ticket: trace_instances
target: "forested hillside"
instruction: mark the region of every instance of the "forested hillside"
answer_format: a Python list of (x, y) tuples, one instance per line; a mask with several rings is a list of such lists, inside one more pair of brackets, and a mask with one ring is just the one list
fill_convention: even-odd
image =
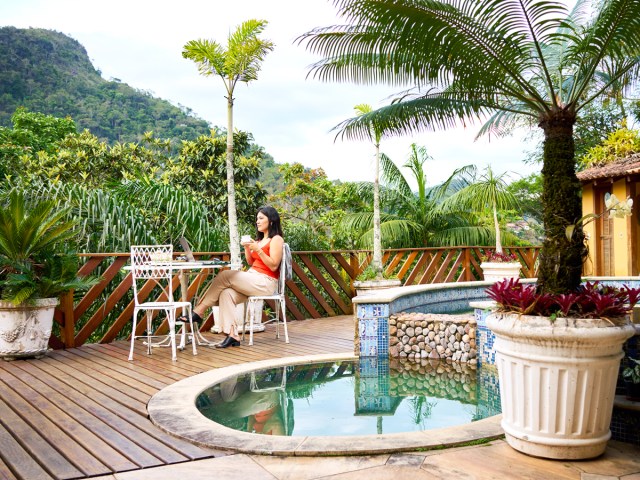
[(111, 143), (115, 141), (139, 141), (144, 131), (153, 131), (156, 137), (177, 140), (194, 139), (199, 135), (208, 134), (211, 127), (206, 121), (188, 114), (188, 109), (176, 107), (167, 101), (155, 98), (146, 92), (138, 90), (118, 81), (108, 81), (102, 78), (91, 62), (84, 47), (77, 41), (59, 32), (36, 28), (22, 29), (3, 27), (0, 31), (0, 125), (9, 127), (11, 116), (19, 105), (31, 110), (60, 117), (71, 116), (80, 130), (88, 129), (96, 136)]
[[(43, 29), (0, 28), (0, 178), (11, 180), (0, 182), (0, 192), (16, 186), (39, 197), (53, 198), (60, 204), (74, 203), (87, 231), (81, 251), (124, 251), (133, 243), (161, 243), (187, 235), (194, 247), (211, 251), (226, 249), (226, 133), (191, 115), (186, 107), (177, 107), (122, 82), (104, 80), (92, 64), (83, 45), (63, 34)], [(256, 210), (267, 201), (278, 209), (287, 225), (287, 242), (296, 250), (342, 249), (371, 246), (373, 190), (370, 183), (356, 184), (329, 180), (322, 168), (310, 169), (299, 163), (281, 165), (253, 140), (251, 132), (234, 131), (236, 204), (246, 232), (251, 231)], [(424, 188), (418, 195), (411, 191), (410, 183), (428, 185), (423, 165), (428, 156), (425, 150), (407, 176), (390, 161), (386, 177), (395, 179), (381, 188), (383, 245), (387, 248), (448, 245), (492, 245), (493, 219), (480, 212), (437, 210), (442, 200), (437, 187)], [(522, 185), (535, 211), (539, 196), (532, 195), (529, 180)], [(479, 179), (471, 175), (454, 180), (458, 189)], [(519, 241), (505, 231), (503, 241)], [(518, 213), (505, 212), (504, 224)]]

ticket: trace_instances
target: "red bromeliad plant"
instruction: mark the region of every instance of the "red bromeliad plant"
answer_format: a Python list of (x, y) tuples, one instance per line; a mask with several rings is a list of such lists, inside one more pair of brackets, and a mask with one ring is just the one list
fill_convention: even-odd
[(614, 318), (621, 317), (631, 312), (634, 306), (640, 298), (640, 288), (630, 288), (626, 286), (621, 288), (603, 285), (598, 282), (588, 282), (578, 288), (575, 292), (564, 294), (558, 294), (538, 293), (536, 284), (525, 285), (521, 284), (518, 279), (507, 279), (492, 285), (486, 291), (489, 297), (497, 303), (498, 311), (519, 313), (526, 315), (536, 315), (554, 317), (601, 318)]
[(484, 254), (481, 258), (482, 262), (505, 263), (519, 263), (518, 257), (514, 253), (510, 253), (494, 251), (491, 251)]

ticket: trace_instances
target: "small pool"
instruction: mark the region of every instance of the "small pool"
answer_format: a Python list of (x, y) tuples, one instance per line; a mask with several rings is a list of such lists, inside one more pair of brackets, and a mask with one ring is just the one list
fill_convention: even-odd
[[(215, 369), (179, 381), (162, 389), (152, 397), (147, 406), (151, 421), (166, 432), (205, 447), (255, 454), (308, 456), (347, 455), (365, 455), (433, 449), (495, 439), (504, 436), (500, 423), (497, 375), (491, 366), (482, 370), (472, 366), (433, 360), (402, 363), (398, 360), (362, 359), (359, 363), (351, 351), (338, 354), (326, 354), (273, 359)], [(316, 415), (323, 414), (322, 410), (327, 411), (326, 417), (341, 415), (341, 421), (348, 417), (357, 417), (367, 425), (358, 429), (373, 433), (361, 434), (342, 430), (342, 426), (326, 429), (324, 434), (317, 434)], [(212, 412), (217, 410), (214, 405), (236, 413), (220, 420), (228, 426), (206, 417), (201, 410)], [(409, 416), (410, 430), (398, 432), (392, 417)], [(463, 418), (451, 419), (448, 407), (440, 411), (450, 401), (458, 402)], [(252, 394), (264, 394), (262, 406), (242, 400), (250, 398)], [(220, 406), (223, 395), (228, 399), (234, 396), (238, 406)], [(320, 404), (320, 413), (308, 413), (312, 403)], [(341, 381), (350, 386), (334, 390)], [(436, 428), (445, 423), (452, 426)], [(304, 435), (303, 430), (314, 433)]]
[(207, 418), (226, 427), (243, 432), (270, 435), (297, 436), (349, 436), (423, 431), (466, 424), (500, 413), (500, 403), (494, 371), (484, 372), (470, 365), (435, 361), (405, 361), (376, 358), (362, 358), (297, 365), (288, 365), (248, 372), (227, 379), (202, 391), (196, 399), (196, 407)]

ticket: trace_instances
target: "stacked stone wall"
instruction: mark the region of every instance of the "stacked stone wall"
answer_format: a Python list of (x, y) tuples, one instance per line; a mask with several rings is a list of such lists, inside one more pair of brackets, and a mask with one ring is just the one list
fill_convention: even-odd
[(413, 359), (439, 359), (456, 362), (473, 364), (477, 364), (476, 321), (473, 314), (454, 315), (421, 313), (414, 312), (408, 313), (392, 314), (389, 318), (389, 356), (394, 357)]
[(422, 395), (430, 397), (458, 400), (464, 403), (477, 404), (477, 371), (475, 365), (448, 362), (441, 360), (420, 359), (412, 361), (396, 359), (390, 361), (390, 393), (396, 397), (403, 397), (415, 395)]

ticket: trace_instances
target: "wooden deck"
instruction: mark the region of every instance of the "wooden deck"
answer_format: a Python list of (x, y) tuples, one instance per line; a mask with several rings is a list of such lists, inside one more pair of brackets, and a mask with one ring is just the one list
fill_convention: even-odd
[[(82, 478), (159, 466), (218, 456), (221, 452), (199, 447), (168, 435), (150, 423), (146, 413), (146, 404), (155, 393), (167, 385), (197, 373), (238, 363), (296, 355), (342, 352), (353, 350), (353, 319), (350, 315), (330, 318), (289, 322), (290, 345), (285, 344), (283, 338), (276, 340), (273, 326), (269, 325), (266, 332), (254, 335), (254, 345), (223, 349), (200, 347), (197, 356), (192, 356), (190, 347), (179, 353), (177, 362), (171, 362), (169, 348), (154, 349), (153, 355), (147, 356), (143, 344), (138, 345), (133, 362), (127, 361), (129, 342), (93, 344), (67, 350), (57, 350), (40, 359), (0, 362), (0, 479), (67, 479)], [(209, 338), (223, 337), (209, 334)]]

